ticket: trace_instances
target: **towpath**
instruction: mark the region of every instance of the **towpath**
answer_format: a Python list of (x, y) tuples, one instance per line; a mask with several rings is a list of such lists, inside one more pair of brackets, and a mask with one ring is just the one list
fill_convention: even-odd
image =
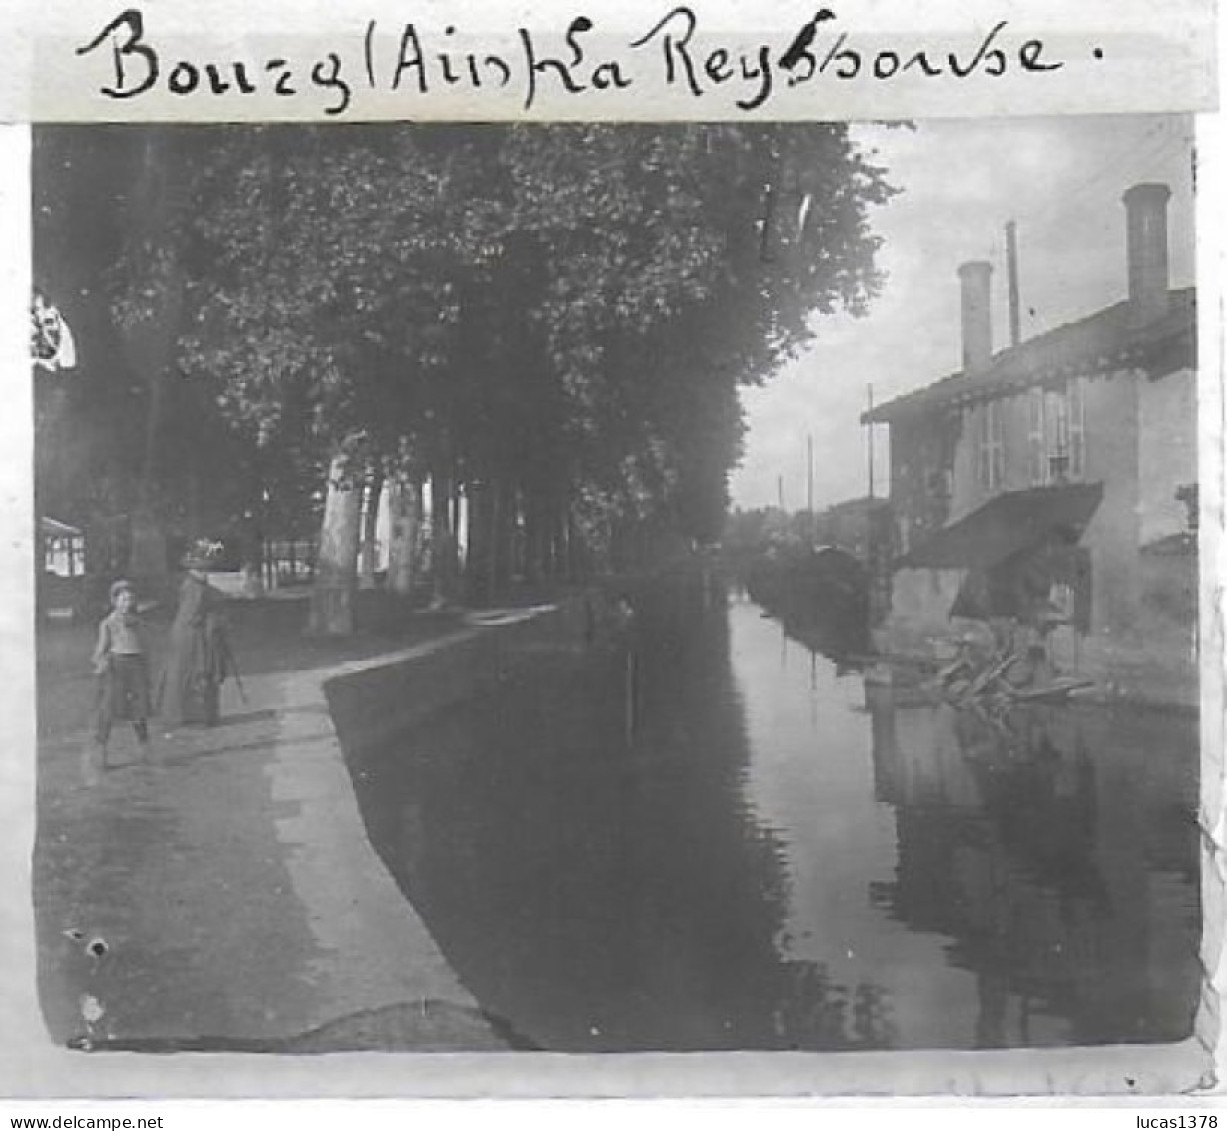
[(234, 632), (247, 700), (226, 684), (221, 726), (164, 733), (154, 722), (154, 764), (140, 764), (130, 728), (117, 725), (111, 756), (119, 764), (91, 781), (81, 764), (89, 739), (93, 685), (88, 665), (93, 632), (85, 628), (49, 627), (40, 639), (38, 821), (34, 882), (41, 1008), (54, 1042), (99, 1048), (324, 1051), (333, 1049), (492, 1050), (516, 1045), (516, 1038), (482, 1013), (369, 846), (322, 687), (335, 674), (444, 651), (493, 628), (470, 628), (456, 615), (417, 615), (395, 632), (338, 642), (314, 641), (301, 636), (301, 605), (236, 608)]

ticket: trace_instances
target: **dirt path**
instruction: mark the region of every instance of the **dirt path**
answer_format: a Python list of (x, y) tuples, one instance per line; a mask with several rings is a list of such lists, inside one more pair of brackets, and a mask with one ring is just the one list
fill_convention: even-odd
[(246, 703), (226, 693), (221, 726), (164, 733), (156, 727), (154, 764), (139, 764), (130, 729), (117, 727), (112, 752), (119, 764), (91, 784), (80, 763), (88, 743), (93, 683), (85, 667), (93, 634), (83, 629), (53, 629), (40, 644), (39, 814), (34, 870), (40, 1001), (55, 1042), (97, 1048), (230, 1048), (281, 1051), (364, 1048), (484, 1050), (505, 1048), (516, 1039), (482, 1014), (368, 844), (321, 684), (340, 663), (397, 652), (400, 659), (458, 630), (456, 618), (427, 618), (399, 640), (367, 636), (340, 644), (304, 640), (288, 613), (236, 621), (234, 635), (244, 674)]

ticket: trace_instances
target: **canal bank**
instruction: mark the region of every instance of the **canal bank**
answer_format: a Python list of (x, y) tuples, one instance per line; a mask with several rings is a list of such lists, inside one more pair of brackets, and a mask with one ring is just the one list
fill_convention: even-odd
[(155, 734), (153, 764), (140, 764), (128, 733), (112, 741), (115, 766), (95, 778), (84, 769), (93, 682), (67, 666), (89, 652), (63, 635), (42, 651), (55, 662), (39, 670), (45, 723), (39, 749), (38, 822), (33, 875), (40, 1001), (54, 1043), (93, 1049), (287, 1051), (348, 1050), (495, 1051), (525, 1044), (502, 1020), (484, 1013), (450, 967), (411, 904), (402, 897), (368, 842), (328, 701), (339, 702), (348, 740), (360, 742), (413, 723), (471, 693), (510, 653), (582, 638), (586, 623), (583, 605), (571, 602), (436, 624), (430, 640), (342, 660), (346, 650), (315, 643), (304, 662), (301, 643), (279, 624), (239, 654), (244, 659), (243, 696), (229, 684), (221, 726)]
[[(675, 595), (635, 593), (643, 681), (628, 729), (619, 646), (590, 637), (587, 609), (515, 611), (477, 625), (456, 623), (417, 647), (316, 667), (300, 698), (286, 689), (271, 717), (264, 699), (229, 718), (237, 732), (215, 750), (170, 750), (158, 796), (138, 766), (104, 782), (113, 792), (78, 852), (77, 902), (104, 912), (115, 893), (140, 923), (94, 921), (109, 950), (95, 959), (83, 931), (55, 967), (94, 997), (94, 1039), (111, 1024), (111, 1047), (300, 1051), (536, 1048), (572, 1052), (736, 1050), (740, 1063), (758, 1050), (805, 1068), (799, 1091), (1050, 1090), (1042, 1049), (1117, 1044), (1105, 1061), (1123, 1074), (1094, 1077), (1106, 1091), (1134, 1089), (1186, 1044), (1198, 992), (1195, 734), (1174, 735), (1171, 720), (1041, 711), (1009, 741), (950, 713), (867, 697), (859, 675), (798, 644), (754, 605), (696, 600), (684, 617)], [(641, 1058), (660, 1093), (777, 1090), (765, 1076), (705, 1081), (689, 1074), (690, 1057)], [(498, 1093), (569, 1091), (559, 1057), (484, 1058), (522, 1071)], [(392, 727), (389, 704), (428, 697), (432, 668), (453, 707)], [(580, 1089), (592, 1094), (633, 1093), (627, 1058), (605, 1057)], [(465, 1091), (461, 1058), (429, 1058), (412, 1087)], [(833, 1051), (909, 1051), (892, 1069), (858, 1078)], [(1028, 1049), (992, 1086), (996, 1062), (971, 1050)], [(192, 1030), (195, 1039), (133, 1041), (133, 1017), (150, 1033)], [(931, 1050), (964, 1048), (968, 1076)], [(261, 726), (282, 741), (272, 764), (261, 744)], [(219, 1018), (244, 1036), (210, 1042)], [(182, 907), (159, 906), (180, 881)], [(115, 1057), (75, 1058), (95, 1072)]]

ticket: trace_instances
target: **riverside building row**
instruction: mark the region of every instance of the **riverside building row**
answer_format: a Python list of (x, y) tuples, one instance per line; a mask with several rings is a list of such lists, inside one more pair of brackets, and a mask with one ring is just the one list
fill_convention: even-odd
[(1146, 182), (1124, 193), (1127, 297), (1084, 318), (994, 352), (991, 318), (991, 264), (975, 261), (961, 266), (963, 369), (863, 414), (862, 423), (889, 425), (894, 556), (888, 609), (879, 631), (886, 652), (930, 651), (966, 631), (968, 621), (1026, 628), (1037, 634), (1060, 669), (1092, 677), (1103, 691), (1159, 701), (1197, 703), (1197, 382), (1195, 289), (1170, 289), (1168, 258), (1168, 185)]

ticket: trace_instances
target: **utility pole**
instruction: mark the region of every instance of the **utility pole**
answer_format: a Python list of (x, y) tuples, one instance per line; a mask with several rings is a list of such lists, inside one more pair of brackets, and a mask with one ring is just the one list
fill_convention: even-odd
[(783, 476), (779, 475), (777, 478), (777, 489), (778, 505), (780, 510), (783, 511), (784, 507), (783, 482)]
[(875, 496), (874, 461), (874, 425), (872, 419), (874, 404), (872, 383), (868, 383), (868, 413), (870, 418), (867, 422), (868, 435), (867, 440), (868, 482), (868, 493), (871, 501)]
[(807, 511), (812, 521), (813, 514), (813, 441), (812, 434), (807, 435)]
[(1020, 302), (1018, 268), (1018, 258), (1016, 232), (1017, 226), (1012, 219), (1006, 225), (1009, 316), (1010, 342), (1011, 346), (1017, 346), (1021, 340), (1020, 319)]

